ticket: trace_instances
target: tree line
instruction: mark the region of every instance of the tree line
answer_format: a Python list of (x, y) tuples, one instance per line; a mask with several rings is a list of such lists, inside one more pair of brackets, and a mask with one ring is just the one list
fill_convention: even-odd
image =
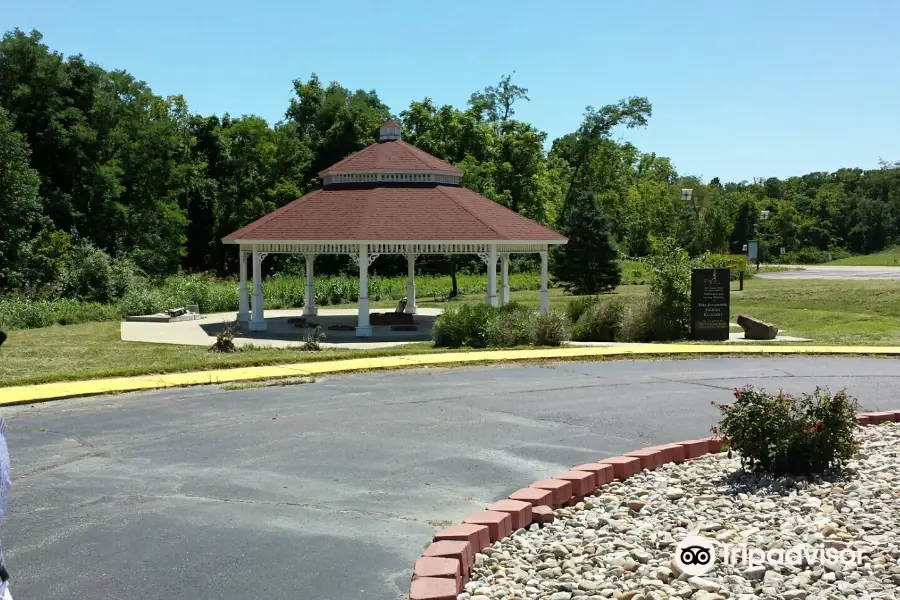
[[(464, 170), (463, 185), (548, 227), (560, 228), (571, 205), (589, 197), (621, 255), (645, 257), (659, 240), (671, 238), (690, 253), (739, 251), (749, 239), (760, 239), (764, 250), (839, 249), (856, 253), (873, 252), (900, 241), (900, 165), (884, 163), (878, 170), (847, 169), (788, 178), (726, 183), (678, 174), (671, 160), (617, 139), (613, 132), (648, 125), (653, 110), (647, 98), (631, 97), (599, 108), (587, 107), (580, 128), (547, 144), (547, 133), (516, 117), (516, 108), (528, 100), (528, 90), (514, 83), (511, 75), (471, 95), (465, 107), (438, 106), (428, 97), (394, 113), (373, 91), (352, 90), (334, 82), (326, 84), (315, 75), (293, 81), (294, 94), (281, 120), (273, 125), (260, 117), (193, 114), (182, 96), (159, 97), (147, 84), (123, 70), (108, 71), (78, 55), (67, 57), (47, 47), (38, 31), (6, 33), (0, 42), (0, 291), (33, 295), (65, 278), (73, 260), (99, 252), (152, 278), (183, 271), (233, 275), (238, 253), (220, 243), (222, 236), (320, 186), (317, 172), (376, 141), (381, 123), (392, 116), (402, 123), (404, 140)], [(322, 261), (323, 273), (339, 271), (344, 263), (335, 258)], [(693, 189), (691, 201), (682, 201), (681, 188)]]

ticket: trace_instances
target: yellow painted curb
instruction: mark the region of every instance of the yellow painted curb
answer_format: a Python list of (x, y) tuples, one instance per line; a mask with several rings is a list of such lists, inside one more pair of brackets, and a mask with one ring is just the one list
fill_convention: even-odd
[(217, 384), (228, 382), (268, 380), (281, 378), (344, 372), (417, 366), (589, 357), (621, 357), (641, 355), (669, 356), (686, 355), (776, 354), (807, 355), (900, 355), (900, 347), (840, 346), (807, 346), (680, 344), (628, 344), (613, 346), (575, 346), (519, 350), (497, 350), (362, 358), (253, 367), (243, 367), (192, 372), (124, 377), (9, 387), (0, 387), (0, 406), (44, 401), (56, 399), (186, 386)]

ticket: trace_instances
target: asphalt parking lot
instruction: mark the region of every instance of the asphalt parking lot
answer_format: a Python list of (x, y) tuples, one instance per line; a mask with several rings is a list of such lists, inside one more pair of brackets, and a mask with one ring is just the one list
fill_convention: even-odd
[(230, 391), (209, 387), (54, 402), (6, 409), (14, 483), (2, 538), (16, 598), (118, 600), (195, 600), (399, 598), (408, 591), (410, 567), (434, 532), (518, 488), (571, 466), (649, 445), (704, 436), (717, 415), (709, 400), (726, 401), (734, 387), (751, 383), (800, 393), (820, 385), (848, 389), (870, 410), (900, 409), (900, 362), (893, 359), (772, 357), (407, 370), (332, 377), (304, 385)]

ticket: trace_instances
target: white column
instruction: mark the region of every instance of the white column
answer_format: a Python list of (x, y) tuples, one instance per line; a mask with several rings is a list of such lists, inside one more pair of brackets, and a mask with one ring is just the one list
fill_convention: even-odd
[(540, 252), (541, 258), (541, 277), (540, 300), (540, 310), (541, 314), (548, 314), (549, 310), (548, 279), (548, 251), (546, 250)]
[(415, 261), (418, 255), (414, 254), (407, 254), (408, 265), (407, 302), (405, 312), (409, 314), (415, 314), (417, 311), (415, 289)]
[(313, 253), (306, 253), (306, 281), (305, 300), (303, 314), (309, 316), (315, 316), (317, 312), (315, 293), (314, 274), (314, 262), (316, 255)]
[(249, 328), (252, 331), (267, 331), (267, 324), (264, 318), (261, 265), (264, 255), (254, 248), (253, 255), (253, 289), (252, 312)]
[(356, 337), (372, 337), (372, 327), (369, 320), (368, 276), (369, 257), (367, 244), (360, 244), (358, 264), (359, 264), (359, 287), (358, 310), (358, 325), (356, 329)]
[(501, 290), (500, 305), (503, 306), (507, 305), (509, 301), (510, 290), (508, 276), (508, 265), (509, 253), (503, 253), (500, 255), (501, 277)]
[(497, 307), (496, 273), (497, 269), (497, 254), (496, 245), (492, 244), (489, 249), (487, 264), (487, 304)]
[(242, 324), (250, 321), (250, 307), (248, 286), (247, 277), (247, 256), (249, 253), (242, 250), (239, 253), (239, 271), (240, 275), (239, 292), (239, 310), (237, 316), (237, 321)]

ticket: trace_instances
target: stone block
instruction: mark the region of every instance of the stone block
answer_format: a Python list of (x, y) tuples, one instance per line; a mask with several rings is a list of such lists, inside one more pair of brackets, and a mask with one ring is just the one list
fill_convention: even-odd
[(743, 328), (745, 333), (744, 335), (745, 339), (758, 340), (772, 340), (776, 338), (779, 330), (776, 326), (748, 316), (742, 315), (738, 315), (737, 320), (737, 324)]

